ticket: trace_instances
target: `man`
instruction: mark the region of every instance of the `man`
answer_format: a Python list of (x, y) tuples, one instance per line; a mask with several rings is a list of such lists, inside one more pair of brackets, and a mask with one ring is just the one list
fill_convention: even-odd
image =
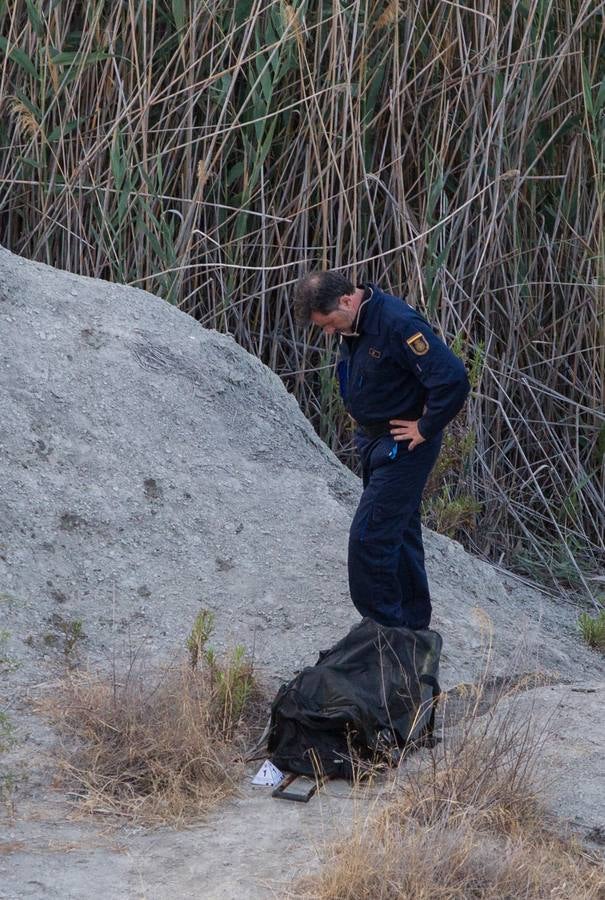
[(347, 410), (356, 423), (355, 441), (362, 463), (364, 490), (350, 529), (348, 557), (349, 584), (352, 600), (359, 613), (387, 626), (405, 626), (415, 629), (428, 628), (431, 616), (431, 602), (424, 562), (420, 515), (421, 494), (440, 450), (443, 429), (462, 407), (470, 388), (464, 365), (434, 333), (427, 321), (403, 300), (385, 293), (374, 285), (356, 286), (337, 272), (314, 272), (301, 279), (296, 286), (294, 304), (297, 321), (302, 325), (315, 324), (326, 334), (341, 334), (338, 370), (340, 389)]

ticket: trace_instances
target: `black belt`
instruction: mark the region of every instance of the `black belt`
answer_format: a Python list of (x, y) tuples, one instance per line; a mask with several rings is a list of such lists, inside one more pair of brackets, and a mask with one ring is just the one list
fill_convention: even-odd
[[(392, 427), (389, 420), (375, 422), (364, 424), (355, 421), (356, 428), (365, 436), (371, 438), (375, 438), (390, 434)], [(411, 413), (401, 413), (393, 415), (391, 419), (416, 420), (421, 416), (416, 412)]]

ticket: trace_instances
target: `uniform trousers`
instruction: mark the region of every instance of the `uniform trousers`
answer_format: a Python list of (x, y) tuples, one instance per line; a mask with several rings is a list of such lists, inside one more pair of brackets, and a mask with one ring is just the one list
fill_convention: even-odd
[(390, 435), (372, 439), (357, 433), (356, 441), (362, 464), (364, 490), (350, 529), (348, 555), (349, 586), (352, 600), (359, 613), (385, 626), (405, 626), (416, 629), (428, 628), (432, 609), (427, 577), (425, 569), (420, 514), (422, 492), (439, 453), (442, 437), (440, 433), (408, 451), (409, 441), (395, 442)]

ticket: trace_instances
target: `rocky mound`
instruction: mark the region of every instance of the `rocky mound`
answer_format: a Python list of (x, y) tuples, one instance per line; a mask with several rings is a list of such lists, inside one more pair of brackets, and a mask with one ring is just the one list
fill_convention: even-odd
[[(358, 480), (323, 446), (278, 378), (228, 337), (207, 329), (158, 298), (143, 291), (76, 276), (21, 259), (2, 249), (0, 253), (1, 388), (0, 393), (0, 467), (2, 471), (0, 589), (13, 652), (33, 663), (53, 653), (40, 639), (63, 623), (81, 621), (90, 653), (106, 654), (110, 647), (145, 644), (154, 653), (181, 644), (201, 606), (216, 611), (218, 644), (242, 642), (252, 648), (259, 664), (280, 675), (313, 661), (317, 651), (342, 635), (357, 616), (348, 597), (346, 574), (347, 529), (359, 490)], [(446, 654), (443, 675), (446, 683), (471, 677), (484, 644), (486, 615), (492, 623), (497, 667), (508, 667), (523, 637), (526, 670), (528, 641), (538, 658), (532, 665), (577, 677), (579, 665), (594, 668), (598, 660), (577, 642), (574, 610), (551, 600), (465, 553), (456, 542), (427, 533), (427, 562), (435, 599), (435, 626), (445, 634)]]

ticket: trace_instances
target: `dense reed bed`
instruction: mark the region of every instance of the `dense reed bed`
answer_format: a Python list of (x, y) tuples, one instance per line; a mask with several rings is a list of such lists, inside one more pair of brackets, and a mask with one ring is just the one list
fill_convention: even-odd
[(332, 374), (334, 347), (319, 334), (296, 331), (289, 308), (293, 280), (310, 267), (338, 267), (409, 297), (441, 330), (473, 367), (474, 390), (464, 419), (456, 427), (430, 501), (430, 520), (474, 549), (534, 576), (546, 576), (597, 601), (605, 529), (605, 229), (605, 111), (604, 3), (593, 0), (482, 0), (478, 3), (428, 2), (217, 0), (125, 0), (121, 3), (29, 0), (1, 0), (0, 5), (0, 241), (17, 253), (83, 274), (136, 285), (162, 295), (209, 326), (228, 332), (281, 375), (319, 431), (344, 460), (353, 464), (350, 429), (337, 399)]

